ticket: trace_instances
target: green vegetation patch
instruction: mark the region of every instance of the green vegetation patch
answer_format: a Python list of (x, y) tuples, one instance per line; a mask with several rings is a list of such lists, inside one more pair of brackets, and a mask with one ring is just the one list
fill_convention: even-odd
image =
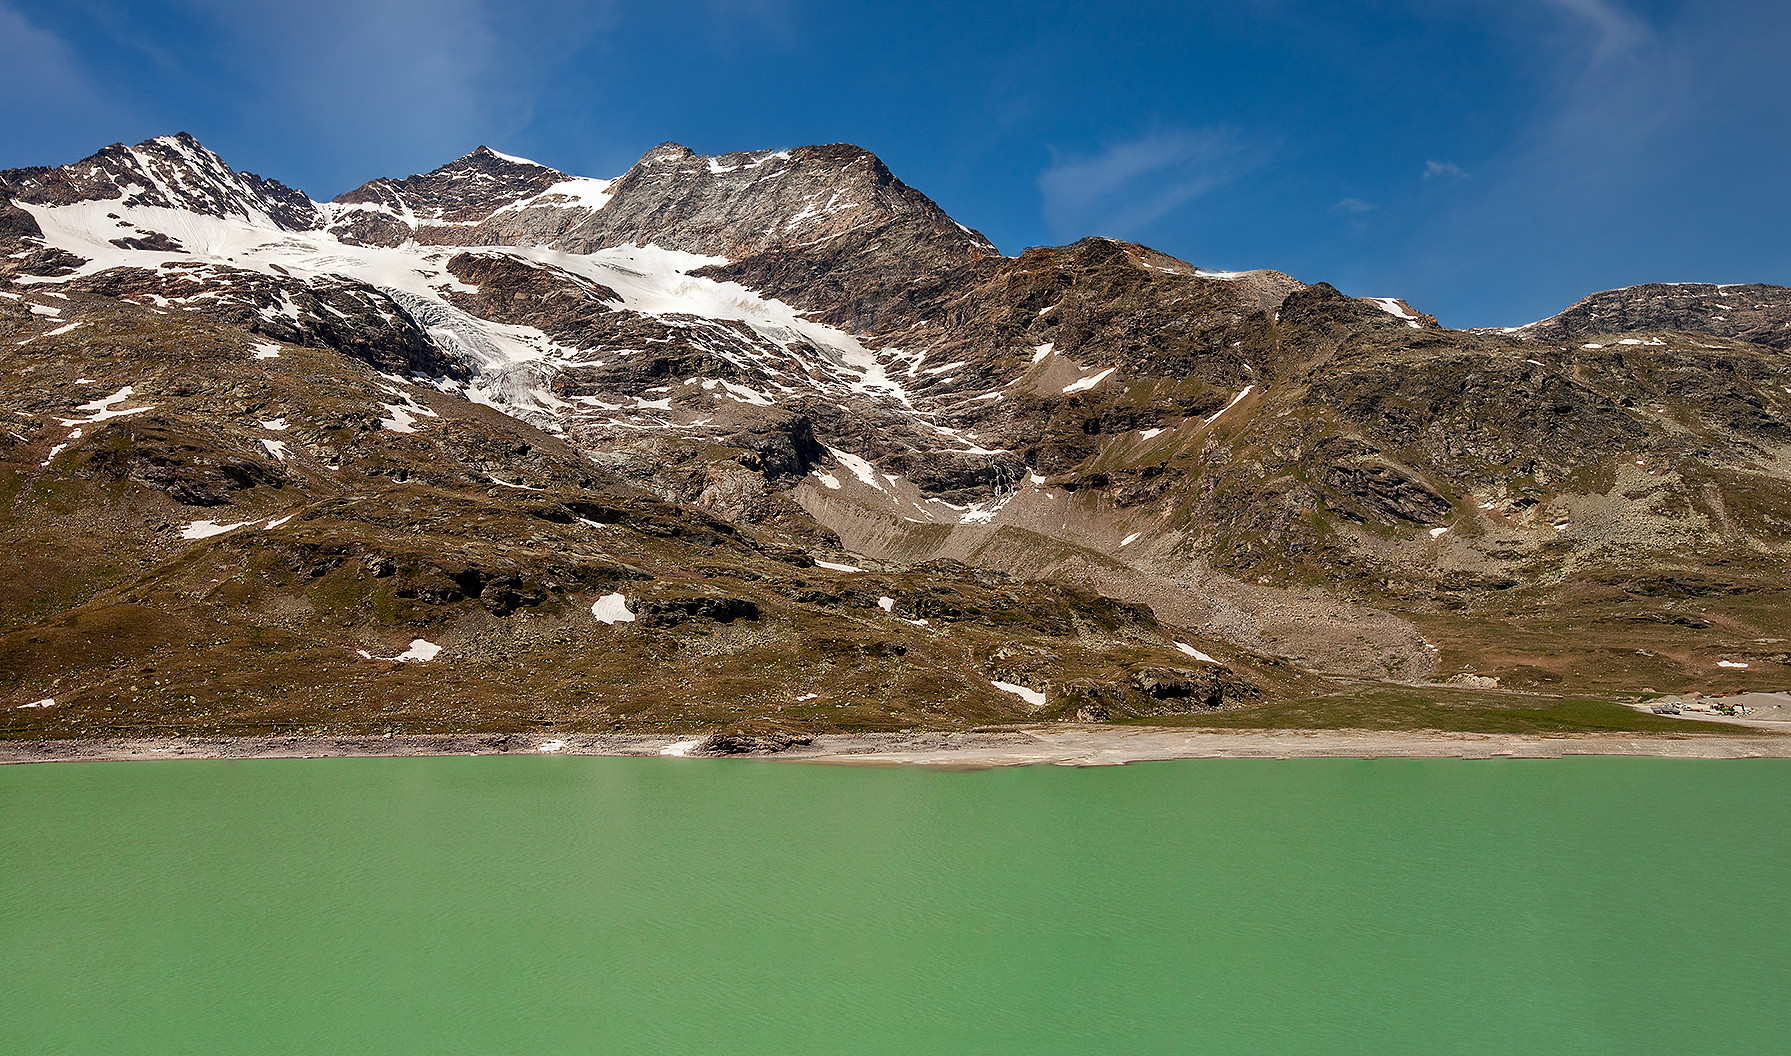
[(1585, 696), (1551, 697), (1504, 693), (1464, 692), (1430, 688), (1365, 686), (1344, 692), (1268, 703), (1239, 711), (1165, 719), (1136, 720), (1132, 724), (1234, 729), (1308, 729), (1433, 730), (1470, 733), (1535, 734), (1633, 733), (1672, 736), (1711, 734), (1776, 736), (1728, 724), (1665, 717), (1637, 711), (1616, 701)]

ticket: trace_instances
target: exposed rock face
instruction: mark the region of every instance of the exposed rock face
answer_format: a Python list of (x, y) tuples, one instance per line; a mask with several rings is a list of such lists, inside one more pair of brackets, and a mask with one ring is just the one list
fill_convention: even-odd
[(1653, 283), (1602, 292), (1587, 297), (1557, 316), (1519, 328), (1517, 332), (1540, 341), (1570, 341), (1591, 336), (1662, 330), (1702, 332), (1754, 343), (1781, 350), (1791, 350), (1791, 288), (1761, 284)]
[(73, 288), (139, 304), (178, 306), (281, 342), (339, 350), (389, 373), (465, 378), (465, 365), (447, 354), (388, 293), (358, 281), (329, 277), (309, 281), (198, 262), (167, 265), (157, 269), (116, 268), (73, 282)]
[(956, 263), (996, 252), (986, 239), (956, 223), (924, 195), (902, 183), (872, 153), (844, 144), (704, 157), (672, 142), (651, 149), (622, 176), (611, 181), (580, 178), (483, 148), (427, 174), (373, 181), (332, 200), (337, 209), (330, 231), (367, 244), (396, 245), (409, 238), (441, 244), (542, 246), (579, 254), (615, 246), (648, 244), (708, 256), (739, 258), (777, 248), (809, 245), (845, 234), (906, 222)]
[(569, 252), (584, 252), (615, 245), (653, 243), (694, 253), (739, 259), (772, 249), (816, 242), (852, 231), (877, 228), (900, 220), (915, 221), (930, 235), (953, 247), (962, 259), (996, 253), (985, 238), (957, 224), (927, 197), (895, 178), (877, 157), (859, 148), (843, 144), (705, 157), (668, 142), (653, 149), (607, 189), (612, 198), (599, 213), (556, 238), (553, 245)]
[(453, 244), (481, 244), (448, 228), (470, 228), (499, 210), (531, 198), (572, 178), (545, 166), (499, 154), (482, 145), (467, 155), (426, 174), (397, 179), (379, 178), (331, 200), (336, 207), (329, 229), (347, 242), (393, 246), (412, 239)]

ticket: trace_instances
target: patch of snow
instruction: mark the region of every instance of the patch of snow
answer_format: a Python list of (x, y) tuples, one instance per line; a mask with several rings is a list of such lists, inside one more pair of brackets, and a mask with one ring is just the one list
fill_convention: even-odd
[(1440, 537), (1448, 532), (1449, 528), (1445, 526), (1430, 529), (1429, 534), (1431, 538), (1435, 539)]
[(416, 418), (412, 415), (402, 406), (394, 404), (381, 404), (382, 408), (386, 410), (391, 417), (381, 419), (379, 423), (386, 430), (402, 433), (412, 433), (416, 432), (414, 425)]
[(1723, 668), (1742, 669), (1748, 668), (1749, 664), (1745, 662), (1736, 662), (1725, 660), (1719, 660), (1716, 665)]
[(267, 521), (263, 526), (264, 530), (269, 530), (280, 527), (294, 518), (297, 514), (293, 514)]
[(991, 503), (978, 503), (965, 508), (959, 518), (959, 523), (989, 523), (1013, 498), (1019, 492), (1015, 490), (1007, 493)]
[(431, 662), (442, 651), (440, 646), (419, 638), (412, 640), (408, 649), (392, 659), (402, 662)]
[(541, 168), (547, 168), (538, 163), (529, 159), (519, 157), (503, 153), (486, 146), (486, 152), (497, 158), (516, 164), (525, 165)]
[(539, 487), (534, 487), (518, 483), (513, 483), (504, 481), (493, 476), (487, 475), (487, 480), (494, 484), (511, 489), (538, 492), (546, 490)]
[(661, 749), (658, 755), (666, 757), (685, 757), (702, 743), (702, 738), (693, 739), (675, 742)]
[(805, 702), (811, 700), (818, 699), (819, 694), (813, 693), (808, 693), (794, 698), (795, 702)]
[(269, 454), (282, 462), (287, 459), (286, 442), (264, 438), (259, 440)]
[(1095, 387), (1115, 372), (1116, 368), (1109, 368), (1095, 375), (1071, 383), (1063, 387), (1062, 392), (1066, 394), (1089, 390)]
[(253, 345), (251, 350), (255, 359), (264, 360), (278, 358), (281, 352), (281, 346), (273, 343), (264, 342)]
[(712, 390), (718, 386), (724, 390), (724, 394), (735, 401), (758, 406), (772, 406), (775, 401), (751, 387), (719, 379), (710, 379), (702, 382), (702, 387), (706, 390)]
[(1165, 428), (1152, 428), (1150, 429), (1140, 430), (1140, 435), (1142, 439), (1149, 440), (1167, 431)]
[(621, 593), (610, 593), (599, 598), (591, 607), (592, 615), (600, 622), (611, 625), (634, 622), (635, 616), (627, 607), (626, 598)]
[(1122, 548), (1130, 544), (1140, 538), (1143, 533), (1132, 533), (1123, 539), (1119, 545)]
[(1000, 690), (1020, 697), (1024, 702), (1033, 707), (1042, 707), (1046, 702), (1046, 693), (1033, 690), (1026, 687), (1002, 681), (991, 681), (992, 686)]
[(887, 613), (893, 613), (895, 601), (892, 597), (886, 596), (880, 596), (877, 603), (878, 607)]
[(863, 572), (864, 569), (854, 566), (817, 559), (815, 563), (817, 567), (825, 568), (833, 571), (853, 573)]
[(32, 303), (29, 308), (31, 314), (49, 317), (59, 317), (62, 311), (61, 307), (43, 305)]
[(44, 708), (53, 707), (57, 703), (54, 698), (44, 698), (34, 702), (18, 705), (17, 709), (21, 710), (23, 709)]
[(1254, 389), (1254, 383), (1247, 386), (1242, 390), (1222, 409), (1203, 421), (1203, 425), (1210, 425), (1244, 399)]
[(1397, 298), (1380, 298), (1370, 297), (1365, 299), (1387, 313), (1407, 322), (1408, 327), (1422, 329), (1418, 314), (1401, 304)]
[(129, 400), (134, 392), (133, 386), (126, 385), (110, 396), (77, 406), (75, 410), (92, 412), (91, 416), (83, 419), (57, 419), (65, 427), (93, 424), (111, 419), (153, 410), (154, 406), (148, 406), (123, 410), (113, 410), (111, 405)]
[(198, 540), (220, 535), (254, 522), (248, 521), (226, 524), (222, 524), (208, 520), (197, 520), (183, 527), (181, 531), (181, 538), (188, 540)]
[(831, 490), (839, 490), (842, 486), (838, 478), (831, 474), (816, 471), (816, 475), (820, 483)]
[(264, 420), (259, 420), (258, 423), (261, 427), (270, 431), (283, 431), (287, 429), (288, 425), (284, 417)]
[(545, 742), (536, 749), (537, 753), (548, 754), (556, 753), (563, 750), (568, 746), (565, 740), (558, 739)]
[(1219, 664), (1217, 660), (1201, 651), (1187, 644), (1179, 642), (1173, 642), (1174, 646), (1184, 654), (1206, 663)]
[(1035, 347), (1031, 362), (1035, 364), (1041, 362), (1052, 354), (1054, 350), (1054, 342), (1048, 342)]
[(832, 456), (864, 483), (880, 491), (886, 490), (876, 480), (876, 471), (870, 462), (853, 454), (829, 447), (827, 449)]
[(49, 337), (59, 336), (69, 332), (85, 324), (78, 320), (77, 322), (69, 323), (48, 332), (40, 336)]

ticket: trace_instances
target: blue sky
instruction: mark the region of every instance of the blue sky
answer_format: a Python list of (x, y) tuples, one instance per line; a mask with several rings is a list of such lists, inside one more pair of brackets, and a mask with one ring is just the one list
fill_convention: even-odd
[(839, 141), (858, 143), (1007, 252), (1099, 234), (1136, 240), (1209, 268), (1273, 267), (1359, 295), (1402, 296), (1452, 326), (1507, 325), (1548, 315), (1592, 291), (1645, 281), (1791, 282), (1791, 4), (1781, 0), (1230, 0), (1224, 3), (948, 2), (445, 0), (0, 0), (0, 166), (67, 163), (105, 144), (187, 129), (231, 162), (326, 198), (374, 177), (424, 171), (484, 143), (583, 175), (615, 176), (655, 143), (673, 139), (705, 153)]

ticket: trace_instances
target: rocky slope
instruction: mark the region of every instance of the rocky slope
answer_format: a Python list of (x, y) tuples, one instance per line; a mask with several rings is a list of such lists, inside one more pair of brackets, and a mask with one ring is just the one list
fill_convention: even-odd
[(1593, 294), (1556, 316), (1511, 331), (1542, 341), (1566, 341), (1604, 334), (1654, 330), (1674, 330), (1705, 333), (1751, 342), (1782, 351), (1791, 350), (1791, 288), (1761, 284), (1653, 283)]
[[(1791, 374), (1777, 287), (1642, 287), (1595, 296), (1553, 319), (1503, 333), (1451, 331), (1397, 298), (1357, 299), (1274, 272), (1222, 273), (1106, 238), (1006, 257), (860, 149), (841, 145), (705, 157), (666, 143), (611, 181), (578, 177), (482, 148), (427, 175), (376, 180), (327, 204), (229, 166), (185, 135), (108, 149), (67, 167), (0, 172), (0, 338), (7, 361), (9, 548), (17, 567), (0, 605), (12, 729), (100, 730), (107, 722), (321, 725), (386, 717), (405, 729), (529, 723), (903, 725), (1191, 713), (1324, 690), (1332, 676), (1610, 692), (1784, 682), (1787, 536), (1791, 509)], [(143, 688), (203, 640), (219, 651), (187, 712)], [(439, 683), (394, 660), (412, 635), (441, 646), (455, 676)], [(271, 662), (281, 689), (247, 711), (230, 702)], [(633, 623), (600, 623), (604, 606), (623, 605)]]

